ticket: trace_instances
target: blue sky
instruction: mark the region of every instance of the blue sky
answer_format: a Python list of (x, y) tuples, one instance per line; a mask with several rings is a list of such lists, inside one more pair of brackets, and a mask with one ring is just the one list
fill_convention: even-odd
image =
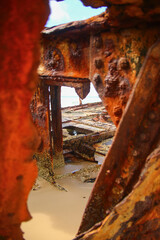
[(50, 27), (64, 23), (71, 22), (69, 21), (83, 20), (88, 18), (99, 14), (105, 11), (105, 9), (107, 8), (103, 7), (96, 9), (89, 7), (85, 7), (80, 0), (67, 0), (59, 2), (57, 2), (54, 0), (49, 0), (50, 8), (51, 13), (48, 20), (46, 24), (46, 27)]

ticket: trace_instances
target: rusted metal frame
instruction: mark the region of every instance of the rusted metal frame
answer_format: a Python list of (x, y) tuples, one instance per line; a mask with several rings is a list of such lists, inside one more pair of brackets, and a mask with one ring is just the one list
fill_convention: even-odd
[(54, 153), (56, 157), (61, 153), (62, 153), (63, 149), (63, 145), (62, 128), (62, 124), (61, 107), (61, 87), (57, 86), (50, 86), (51, 98), (51, 103), (52, 125), (53, 135), (54, 149)]
[(50, 145), (50, 154), (52, 158), (53, 154), (53, 143), (52, 145), (53, 138), (52, 134), (51, 129), (52, 122), (50, 118), (51, 114), (50, 107), (50, 93), (47, 87), (47, 101), (48, 115), (48, 119), (49, 131)]
[(50, 86), (64, 86), (78, 88), (76, 87), (81, 88), (82, 88), (84, 83), (80, 83), (70, 82), (63, 82), (59, 81), (45, 80), (45, 83)]
[(41, 78), (44, 82), (45, 80), (45, 84), (51, 86), (63, 86), (72, 87), (76, 89), (77, 88), (83, 88), (85, 83), (90, 83), (90, 80), (86, 78), (75, 78), (69, 77), (55, 76), (57, 77), (49, 76), (40, 76), (40, 80)]
[(45, 80), (59, 81), (63, 82), (67, 82), (82, 83), (89, 82), (91, 81), (87, 78), (81, 78), (69, 77), (63, 76), (63, 74), (61, 75), (57, 75), (53, 76), (43, 75), (39, 76), (40, 78), (41, 79), (47, 81)]
[(132, 190), (134, 185), (138, 180), (139, 175), (145, 163), (146, 158), (152, 150), (157, 139), (157, 134), (160, 129), (160, 92), (159, 88), (160, 78), (160, 42), (152, 47), (148, 53), (144, 64), (138, 77), (135, 85), (122, 118), (114, 141), (102, 167), (99, 175), (96, 181), (88, 203), (84, 213), (82, 222), (78, 232), (78, 234), (86, 231), (99, 221), (103, 220), (114, 206), (119, 202)]

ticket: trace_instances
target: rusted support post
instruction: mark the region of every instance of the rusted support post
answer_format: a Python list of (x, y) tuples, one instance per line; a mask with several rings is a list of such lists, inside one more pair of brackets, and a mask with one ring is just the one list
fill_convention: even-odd
[(51, 116), (50, 101), (51, 96), (50, 93), (50, 87), (48, 87), (47, 92), (47, 101), (48, 115), (48, 119), (49, 131), (50, 145), (50, 151), (51, 159), (53, 156), (53, 141), (51, 125), (52, 125)]
[(50, 87), (51, 101), (51, 108), (52, 124), (51, 128), (53, 132), (53, 138), (54, 150), (53, 163), (53, 167), (60, 167), (64, 165), (63, 148), (62, 128), (62, 124), (61, 109), (61, 87), (57, 86), (52, 86)]

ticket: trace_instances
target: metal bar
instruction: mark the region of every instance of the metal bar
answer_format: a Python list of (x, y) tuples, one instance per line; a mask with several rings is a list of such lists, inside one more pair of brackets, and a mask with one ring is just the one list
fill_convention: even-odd
[(49, 80), (56, 81), (67, 82), (82, 83), (89, 82), (91, 81), (87, 78), (81, 78), (71, 77), (67, 77), (60, 75), (62, 76), (56, 76), (40, 75), (39, 78), (43, 80)]
[(50, 93), (48, 88), (47, 90), (47, 103), (48, 107), (47, 105), (48, 111), (48, 117), (49, 131), (50, 145), (50, 153), (52, 158), (53, 156), (53, 142), (52, 144), (53, 140), (51, 128), (52, 123), (50, 118), (51, 114), (50, 107)]
[(67, 82), (56, 81), (48, 80), (42, 80), (46, 82), (44, 83), (50, 86), (64, 86), (76, 88), (80, 88), (84, 86), (82, 85), (87, 82), (85, 82), (81, 83), (83, 82), (75, 82), (69, 81), (71, 82), (67, 81), (69, 82), (65, 81)]
[(53, 133), (54, 151), (53, 166), (56, 167), (58, 167), (64, 165), (63, 150), (63, 144), (62, 129), (62, 125), (61, 106), (61, 87), (57, 86), (52, 86), (50, 87), (51, 97), (51, 108), (52, 114), (51, 112), (52, 118), (52, 127)]

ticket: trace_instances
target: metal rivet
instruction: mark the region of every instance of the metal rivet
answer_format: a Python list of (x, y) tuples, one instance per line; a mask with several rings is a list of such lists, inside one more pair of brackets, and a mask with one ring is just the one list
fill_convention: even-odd
[(99, 69), (103, 67), (103, 63), (102, 59), (96, 59), (95, 61), (95, 65), (97, 69)]
[(103, 41), (100, 35), (99, 36), (95, 36), (94, 40), (94, 44), (97, 49), (101, 48), (103, 44)]
[(121, 57), (118, 62), (118, 70), (125, 70), (123, 71), (130, 69), (130, 65), (128, 60), (126, 59), (128, 58), (122, 57)]
[(96, 84), (97, 85), (103, 82), (102, 81), (102, 80), (99, 74), (95, 74), (93, 78), (93, 80)]

